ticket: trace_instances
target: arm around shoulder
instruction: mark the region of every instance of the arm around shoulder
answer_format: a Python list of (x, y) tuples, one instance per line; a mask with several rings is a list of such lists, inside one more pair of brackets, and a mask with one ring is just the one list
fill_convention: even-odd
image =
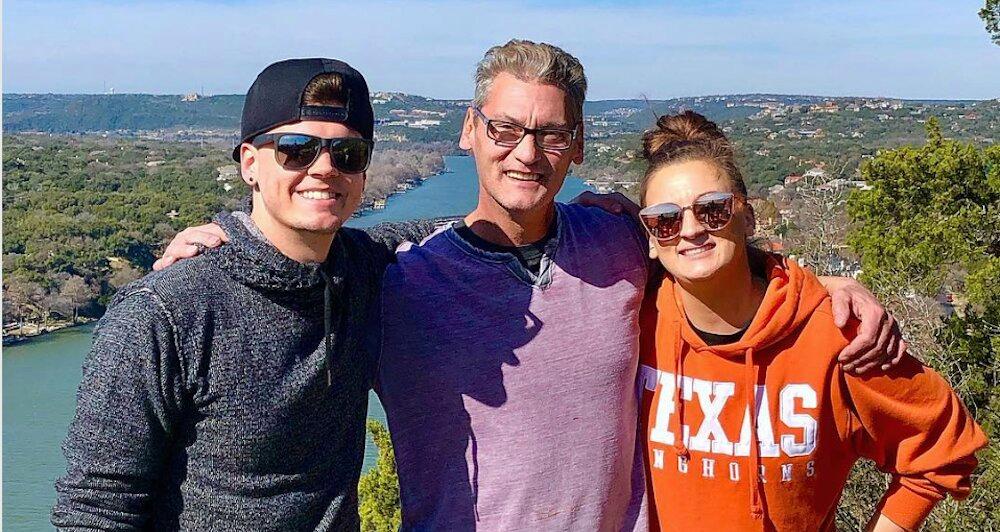
[(162, 484), (168, 451), (184, 397), (182, 368), (171, 318), (157, 296), (150, 289), (140, 288), (116, 300), (96, 329), (94, 343), (84, 363), (82, 380), (78, 391), (76, 411), (63, 447), (68, 467), (66, 475), (56, 481), (57, 501), (52, 513), (52, 523), (58, 528), (93, 528), (105, 530), (136, 530), (148, 528), (158, 489)]

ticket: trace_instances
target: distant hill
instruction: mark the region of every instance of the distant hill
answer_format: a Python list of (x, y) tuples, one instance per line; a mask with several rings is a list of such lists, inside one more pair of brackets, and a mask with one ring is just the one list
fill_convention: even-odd
[(13, 132), (34, 131), (53, 133), (77, 133), (124, 130), (154, 130), (178, 128), (238, 129), (242, 110), (243, 95), (225, 95), (200, 98), (195, 101), (183, 101), (181, 96), (136, 94), (106, 95), (8, 94), (3, 94), (3, 125), (5, 130)]
[[(3, 127), (7, 132), (80, 133), (114, 132), (127, 136), (141, 132), (187, 131), (186, 135), (153, 135), (169, 140), (199, 140), (208, 131), (214, 132), (214, 137), (232, 140), (239, 126), (243, 100), (243, 95), (225, 95), (191, 98), (174, 95), (123, 94), (113, 95), (12, 94), (3, 94)], [(688, 109), (700, 112), (719, 122), (747, 119), (771, 103), (787, 106), (810, 106), (830, 102), (846, 102), (866, 99), (795, 95), (748, 94), (691, 97), (662, 100), (622, 99), (585, 102), (587, 136), (601, 138), (644, 131), (655, 122), (656, 116)], [(377, 139), (393, 142), (426, 141), (455, 141), (469, 100), (439, 100), (395, 92), (377, 92), (371, 95), (377, 122)], [(943, 106), (953, 103), (972, 105), (968, 102), (926, 101), (926, 105)], [(915, 105), (923, 102), (908, 102)]]

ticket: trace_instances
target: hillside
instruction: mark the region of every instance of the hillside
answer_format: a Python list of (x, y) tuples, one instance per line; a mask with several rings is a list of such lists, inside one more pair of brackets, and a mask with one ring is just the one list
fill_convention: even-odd
[[(33, 94), (3, 94), (3, 126), (8, 132), (93, 133), (116, 132), (130, 134), (159, 132), (163, 134), (185, 132), (189, 135), (226, 132), (235, 136), (239, 126), (243, 95), (194, 96), (134, 94), (101, 95)], [(799, 106), (818, 105), (828, 101), (845, 102), (858, 100), (854, 98), (830, 98), (811, 96), (748, 94), (692, 97), (662, 100), (625, 99), (589, 101), (585, 105), (585, 115), (591, 118), (587, 131), (597, 136), (611, 136), (642, 131), (654, 123), (656, 115), (690, 109), (703, 113), (719, 121), (745, 119), (760, 111), (762, 105)], [(389, 140), (453, 141), (469, 100), (440, 100), (393, 92), (375, 92), (372, 99), (380, 132)], [(930, 106), (971, 105), (976, 102), (914, 102), (906, 104)]]

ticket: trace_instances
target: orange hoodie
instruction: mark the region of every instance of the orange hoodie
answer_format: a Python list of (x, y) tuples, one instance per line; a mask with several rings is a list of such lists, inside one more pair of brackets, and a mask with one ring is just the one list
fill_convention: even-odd
[(970, 475), (977, 463), (974, 452), (987, 444), (986, 437), (943, 378), (910, 356), (889, 371), (859, 377), (843, 372), (835, 357), (849, 341), (834, 323), (829, 297), (814, 275), (777, 256), (767, 257), (769, 284), (764, 300), (740, 342), (709, 348), (688, 323), (672, 281), (666, 277), (656, 296), (656, 314), (645, 315), (640, 373), (647, 470), (656, 517), (650, 520), (662, 530), (834, 530), (837, 504), (853, 464), (861, 457), (872, 459), (880, 469), (892, 474), (892, 481), (879, 510), (899, 526), (914, 529), (946, 494), (962, 499), (970, 493)]

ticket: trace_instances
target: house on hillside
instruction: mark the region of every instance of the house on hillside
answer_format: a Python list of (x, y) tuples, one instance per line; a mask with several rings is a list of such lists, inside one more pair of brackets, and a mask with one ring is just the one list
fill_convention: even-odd
[(238, 170), (236, 165), (224, 165), (216, 168), (218, 175), (216, 179), (218, 181), (228, 181), (235, 180), (238, 176)]
[(803, 175), (799, 174), (790, 174), (784, 178), (784, 186), (787, 187), (795, 184), (803, 179)]

